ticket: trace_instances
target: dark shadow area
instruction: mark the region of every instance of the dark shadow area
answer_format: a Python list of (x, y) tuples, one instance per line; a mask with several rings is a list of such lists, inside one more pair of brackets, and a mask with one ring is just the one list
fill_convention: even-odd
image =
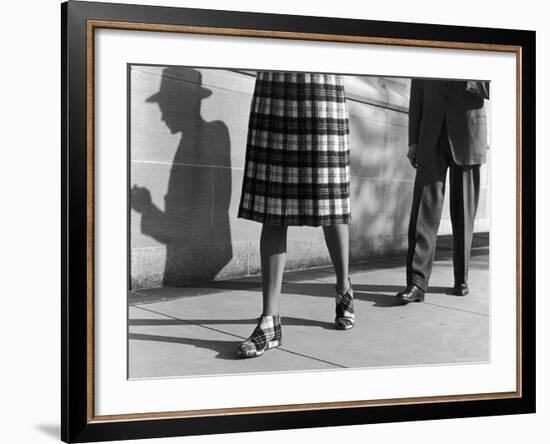
[[(253, 291), (261, 293), (261, 279), (258, 275), (236, 279), (213, 281), (172, 288), (166, 288), (130, 292), (129, 299), (129, 305), (137, 305), (226, 292), (231, 291)], [(318, 269), (286, 272), (284, 276), (283, 293), (300, 294), (318, 297), (334, 297), (334, 287), (332, 283), (301, 282), (316, 279), (323, 279), (334, 274), (331, 266)], [(394, 299), (395, 294), (404, 288), (405, 276), (403, 272), (402, 282), (383, 284), (353, 284), (356, 299), (373, 302), (375, 307), (388, 307), (395, 306)], [(353, 283), (353, 274), (380, 269), (396, 268), (405, 266), (405, 257), (394, 257), (392, 258), (374, 259), (364, 262), (350, 265), (350, 272)], [(472, 249), (471, 258), (489, 256), (489, 247), (485, 246), (489, 239), (484, 232), (474, 238), (474, 246), (479, 245)], [(436, 261), (443, 261), (452, 259), (453, 251), (447, 246), (452, 244), (452, 236), (444, 236), (438, 242), (441, 246), (436, 253)], [(451, 281), (449, 287), (433, 286), (429, 287), (428, 293), (437, 293), (455, 297), (451, 292)], [(489, 266), (477, 264), (476, 268), (484, 269)]]
[[(394, 300), (395, 293), (403, 289), (403, 286), (380, 285), (369, 285), (353, 284), (354, 298), (358, 300), (373, 302), (374, 306), (379, 307), (390, 307), (399, 305)], [(284, 283), (282, 289), (282, 293), (304, 296), (334, 298), (334, 284), (321, 282), (308, 282), (304, 283)], [(235, 283), (232, 281), (219, 281), (215, 283), (217, 288), (226, 291), (243, 290), (243, 283)], [(304, 319), (300, 319), (298, 325), (311, 325), (303, 323)], [(374, 292), (390, 292), (387, 294), (379, 294)], [(256, 287), (259, 294), (262, 289)]]
[(236, 351), (239, 345), (243, 341), (233, 341), (213, 340), (195, 339), (167, 336), (130, 333), (129, 336), (129, 340), (155, 341), (160, 342), (181, 344), (186, 345), (190, 345), (199, 348), (203, 348), (212, 350), (218, 354), (214, 357), (217, 359), (232, 360), (240, 359), (237, 355)]
[(52, 438), (58, 440), (60, 439), (60, 425), (58, 424), (35, 424), (35, 429)]
[[(187, 325), (191, 324), (196, 325), (255, 325), (259, 322), (257, 318), (243, 319), (194, 319), (130, 319), (128, 325), (131, 326), (160, 326), (183, 325)], [(328, 329), (334, 329), (333, 323), (294, 317), (282, 316), (281, 321), (282, 325), (297, 326), (305, 326), (318, 327)]]
[[(233, 256), (228, 211), (230, 203), (232, 185), (231, 180), (230, 140), (227, 126), (221, 121), (206, 122), (201, 116), (201, 101), (211, 95), (210, 90), (202, 86), (201, 74), (198, 70), (182, 67), (171, 67), (163, 69), (160, 90), (146, 101), (157, 105), (161, 112), (161, 118), (172, 134), (181, 133), (181, 138), (173, 159), (164, 202), (164, 211), (154, 204), (149, 190), (133, 182), (130, 194), (131, 208), (141, 214), (141, 232), (166, 245), (165, 269), (162, 285), (175, 286), (212, 280)], [(159, 147), (152, 147), (150, 151), (155, 151)]]
[[(244, 337), (237, 341), (209, 340), (194, 338), (187, 338), (159, 335), (155, 335), (135, 333), (129, 333), (128, 338), (130, 340), (155, 341), (169, 343), (174, 343), (193, 346), (193, 347), (209, 349), (217, 353), (216, 359), (234, 360), (239, 359), (236, 352), (240, 343), (245, 339)], [(200, 326), (223, 325), (249, 325), (254, 326), (258, 323), (258, 318), (244, 319), (173, 319), (130, 319), (128, 323), (129, 327), (136, 326), (178, 326), (193, 325)], [(285, 326), (302, 326), (317, 327), (331, 330), (335, 330), (334, 323), (328, 322), (284, 316), (281, 319), (281, 324)]]

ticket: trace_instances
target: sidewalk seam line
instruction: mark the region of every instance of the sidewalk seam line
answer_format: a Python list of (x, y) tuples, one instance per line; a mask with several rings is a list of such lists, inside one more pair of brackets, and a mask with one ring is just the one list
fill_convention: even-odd
[(462, 312), (470, 314), (478, 315), (480, 316), (487, 317), (491, 316), (489, 314), (481, 313), (469, 310), (460, 309), (460, 308), (451, 307), (443, 305), (428, 302), (424, 302), (424, 304), (440, 308), (445, 309)]

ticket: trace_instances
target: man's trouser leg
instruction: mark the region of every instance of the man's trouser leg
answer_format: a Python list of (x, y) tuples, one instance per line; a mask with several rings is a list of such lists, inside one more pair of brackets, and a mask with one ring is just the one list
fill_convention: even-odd
[(473, 236), (475, 215), (478, 207), (480, 188), (480, 165), (466, 166), (460, 166), (451, 161), (450, 170), (450, 212), (453, 231), (453, 255), (454, 275), (455, 283), (467, 283), (468, 277), (468, 270)]
[(437, 234), (440, 222), (444, 199), (446, 175), (451, 159), (449, 143), (444, 123), (443, 125), (437, 146), (429, 164), (418, 166), (416, 174), (408, 235), (407, 276), (407, 284), (413, 284), (426, 291), (431, 273), (436, 247)]

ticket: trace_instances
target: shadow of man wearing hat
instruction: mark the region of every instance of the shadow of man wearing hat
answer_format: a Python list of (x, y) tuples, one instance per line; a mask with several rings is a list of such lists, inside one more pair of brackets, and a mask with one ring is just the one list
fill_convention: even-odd
[(202, 86), (201, 73), (195, 69), (180, 67), (171, 67), (163, 69), (160, 90), (145, 101), (159, 105), (162, 120), (172, 134), (181, 133), (181, 138), (172, 163), (165, 200), (164, 212), (153, 203), (148, 189), (134, 184), (131, 190), (131, 207), (141, 214), (141, 232), (166, 245), (166, 258), (163, 285), (182, 285), (194, 282), (206, 282), (214, 279), (219, 272), (232, 258), (231, 238), (228, 211), (231, 197), (230, 142), (227, 126), (221, 121), (206, 122), (201, 116), (201, 101), (211, 95), (211, 91)]

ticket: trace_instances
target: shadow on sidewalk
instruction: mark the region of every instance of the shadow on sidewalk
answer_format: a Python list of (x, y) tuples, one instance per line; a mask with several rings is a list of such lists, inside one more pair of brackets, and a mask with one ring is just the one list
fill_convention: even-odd
[[(199, 326), (208, 325), (251, 325), (255, 326), (258, 322), (258, 318), (244, 319), (195, 319), (179, 319), (174, 318), (170, 319), (130, 319), (128, 323), (129, 326), (163, 326), (186, 325), (195, 325)], [(326, 329), (334, 329), (334, 325), (329, 322), (300, 318), (286, 316), (282, 316), (281, 319), (282, 324), (290, 326), (301, 326), (318, 327)]]
[(168, 343), (173, 343), (185, 345), (190, 345), (199, 348), (203, 348), (212, 350), (218, 353), (215, 357), (216, 359), (233, 360), (239, 359), (236, 353), (237, 348), (241, 341), (233, 341), (211, 340), (192, 338), (187, 338), (167, 336), (144, 334), (130, 333), (128, 336), (129, 341), (137, 340), (146, 341), (152, 341)]
[[(176, 287), (172, 289), (176, 293), (172, 296), (166, 296), (166, 289), (164, 289), (164, 297), (159, 298), (154, 294), (149, 294), (150, 298), (141, 297), (131, 301), (130, 305), (142, 307), (148, 303), (155, 303), (164, 300), (171, 300), (194, 296), (204, 296), (210, 294), (238, 291), (256, 292), (261, 295), (261, 283), (247, 281), (241, 280), (214, 281), (187, 288)], [(386, 307), (403, 306), (395, 302), (395, 295), (405, 287), (404, 283), (400, 285), (372, 284), (353, 284), (354, 296), (356, 300), (371, 302), (373, 307)], [(334, 284), (321, 282), (283, 282), (282, 293), (302, 296), (334, 298)], [(427, 293), (440, 294), (452, 296), (451, 287), (430, 286)]]
[[(210, 349), (217, 353), (215, 359), (233, 360), (240, 359), (237, 355), (237, 350), (240, 343), (247, 338), (231, 335), (240, 338), (236, 341), (209, 340), (194, 338), (177, 337), (171, 336), (134, 333), (128, 333), (128, 341), (149, 341), (187, 345), (199, 348)], [(209, 329), (208, 325), (240, 325), (247, 324), (255, 326), (259, 320), (255, 319), (173, 319), (133, 319), (129, 320), (129, 326), (163, 326), (194, 325), (204, 327)], [(333, 323), (307, 319), (283, 316), (281, 320), (282, 325), (289, 326), (308, 326), (334, 330), (335, 328)], [(227, 335), (228, 333), (220, 330), (210, 329)]]
[[(186, 345), (200, 349), (206, 349), (215, 352), (215, 359), (230, 360), (240, 359), (237, 355), (238, 346), (246, 337), (235, 334), (230, 330), (250, 334), (257, 323), (258, 318), (182, 318), (163, 313), (161, 309), (149, 308), (146, 303), (141, 302), (134, 306), (144, 318), (128, 319), (128, 327), (133, 331), (128, 334), (128, 341), (148, 341)], [(328, 272), (321, 273), (314, 271), (313, 280), (307, 280), (313, 277), (305, 272), (286, 275), (281, 293), (305, 297), (301, 299), (307, 304), (316, 302), (307, 297), (334, 299), (334, 284)], [(252, 292), (254, 297), (261, 298), (262, 287), (260, 277), (249, 277), (234, 280), (214, 281), (184, 288), (184, 296), (192, 296), (187, 291), (204, 296), (210, 294), (235, 292), (234, 297), (239, 297), (238, 291)], [(386, 308), (403, 306), (395, 301), (395, 294), (404, 288), (404, 281), (401, 285), (393, 284), (371, 284), (353, 283), (354, 296), (357, 301), (369, 302), (370, 307)], [(142, 327), (172, 327), (192, 326), (202, 328), (227, 340), (191, 338), (187, 337), (139, 333), (134, 331)], [(333, 322), (288, 316), (282, 316), (281, 323), (286, 326), (309, 327), (331, 330), (335, 329)], [(435, 286), (429, 288), (428, 293), (451, 296), (452, 287)], [(182, 288), (162, 289), (172, 295), (182, 295)], [(487, 255), (487, 249), (481, 248), (471, 256)], [(243, 326), (243, 329), (233, 329), (223, 328), (230, 326)], [(370, 267), (366, 264), (364, 272), (368, 272)], [(364, 271), (352, 273), (352, 281), (354, 275)], [(177, 329), (179, 333), (184, 333), (183, 329)], [(154, 315), (163, 317), (148, 318)], [(174, 299), (170, 296), (166, 299)]]
[[(138, 305), (190, 297), (197, 297), (232, 291), (251, 291), (261, 293), (261, 276), (249, 276), (247, 277), (228, 280), (220, 280), (177, 287), (164, 287), (157, 289), (130, 291), (128, 299), (129, 305)], [(282, 293), (318, 297), (334, 297), (334, 283), (319, 282), (320, 279), (325, 279), (333, 274), (332, 267), (285, 272)], [(405, 278), (404, 274), (400, 278), (400, 284), (353, 284), (355, 299), (372, 302), (374, 307), (387, 307), (398, 306), (394, 300), (394, 295), (405, 287)], [(354, 275), (375, 270), (396, 268), (405, 266), (403, 258), (385, 258), (351, 265), (350, 273), (352, 280)], [(442, 261), (452, 261), (452, 250), (443, 245), (436, 255), (435, 260), (442, 266)], [(428, 293), (445, 295), (454, 297), (451, 292), (451, 282), (448, 287), (434, 286), (428, 288)], [(489, 247), (482, 246), (472, 249), (471, 259), (478, 257), (488, 257)], [(487, 270), (490, 264), (476, 264), (475, 268)], [(452, 267), (452, 262), (447, 265)]]
[[(354, 295), (354, 299), (365, 301), (372, 302), (374, 307), (384, 307), (403, 306), (395, 301), (395, 294), (399, 291), (403, 289), (403, 286), (353, 284)], [(303, 296), (335, 298), (334, 283), (312, 282), (304, 283), (284, 283), (282, 289), (282, 294), (290, 294)], [(230, 281), (218, 281), (216, 282), (204, 284), (203, 287), (210, 288), (211, 283), (215, 289), (222, 289), (226, 291), (256, 291), (261, 294), (261, 290), (257, 284), (253, 286), (246, 282)], [(434, 292), (441, 292), (450, 290), (437, 287), (430, 290)]]

